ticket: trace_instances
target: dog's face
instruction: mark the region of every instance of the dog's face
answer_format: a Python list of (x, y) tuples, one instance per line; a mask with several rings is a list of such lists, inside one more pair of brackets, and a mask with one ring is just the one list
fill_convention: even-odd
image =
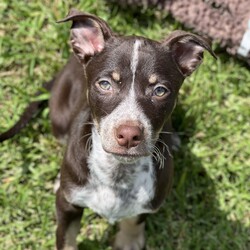
[(133, 159), (150, 154), (166, 121), (170, 116), (174, 108), (178, 92), (185, 77), (191, 74), (202, 61), (202, 54), (205, 48), (211, 53), (211, 49), (205, 40), (189, 33), (178, 31), (173, 33), (166, 40), (161, 43), (140, 37), (115, 37), (106, 23), (102, 20), (94, 16), (73, 10), (63, 21), (73, 20), (71, 32), (73, 50), (85, 67), (88, 84), (88, 98), (95, 126), (100, 136), (103, 149), (121, 159)]
[(126, 156), (142, 156), (149, 155), (162, 128), (166, 119), (168, 119), (174, 107), (178, 91), (184, 78), (180, 73), (176, 67), (170, 67), (174, 63), (171, 55), (169, 51), (159, 43), (142, 38), (129, 37), (113, 38), (108, 41), (103, 51), (91, 59), (86, 68), (86, 70), (89, 86), (89, 101), (95, 123), (101, 137), (103, 148), (108, 152), (119, 155)]

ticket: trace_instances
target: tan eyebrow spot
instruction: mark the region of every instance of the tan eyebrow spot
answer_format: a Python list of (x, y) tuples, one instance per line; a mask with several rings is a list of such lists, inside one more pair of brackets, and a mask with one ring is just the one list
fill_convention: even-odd
[(112, 78), (116, 81), (120, 81), (120, 74), (118, 72), (114, 71), (112, 74)]
[(154, 74), (152, 74), (149, 78), (149, 83), (153, 84), (156, 83), (157, 79), (157, 76)]

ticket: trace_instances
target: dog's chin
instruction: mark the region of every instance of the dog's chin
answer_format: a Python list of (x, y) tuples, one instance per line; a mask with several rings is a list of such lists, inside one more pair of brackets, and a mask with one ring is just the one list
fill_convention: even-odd
[(112, 154), (116, 160), (124, 164), (131, 164), (135, 163), (143, 157), (144, 157), (146, 156), (128, 155), (121, 155), (112, 153)]
[(130, 148), (121, 147), (117, 145), (107, 145), (104, 143), (102, 143), (102, 147), (105, 152), (109, 154), (113, 157), (119, 162), (123, 164), (133, 164), (137, 162), (141, 159), (147, 157), (151, 155), (151, 148), (147, 145), (143, 144), (139, 144), (138, 146)]

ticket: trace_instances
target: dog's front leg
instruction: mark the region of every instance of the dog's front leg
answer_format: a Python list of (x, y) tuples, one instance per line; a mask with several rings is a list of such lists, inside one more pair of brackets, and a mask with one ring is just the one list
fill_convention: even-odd
[(120, 230), (119, 231), (116, 235), (113, 247), (114, 250), (141, 250), (145, 248), (145, 237), (144, 233), (145, 227), (145, 215), (135, 217), (131, 218), (122, 220), (119, 225)]
[(83, 212), (83, 208), (76, 207), (71, 204), (67, 202), (60, 188), (58, 189), (56, 196), (56, 210), (57, 220), (56, 243), (56, 249), (59, 250), (76, 250), (78, 249), (76, 241), (77, 234), (79, 233), (80, 227), (80, 223)]

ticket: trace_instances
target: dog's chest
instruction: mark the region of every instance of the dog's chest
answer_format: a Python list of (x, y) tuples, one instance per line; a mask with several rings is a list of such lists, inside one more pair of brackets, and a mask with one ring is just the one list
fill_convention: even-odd
[(107, 219), (112, 223), (121, 219), (135, 216), (142, 213), (148, 213), (152, 212), (149, 205), (154, 196), (154, 187), (155, 177), (153, 167), (152, 159), (149, 157), (140, 160), (137, 164), (125, 165), (121, 164), (117, 165), (109, 159), (105, 160), (101, 157), (94, 160), (91, 158), (89, 162), (90, 166), (90, 174), (88, 184), (83, 187), (77, 187), (71, 190), (70, 198), (70, 202), (81, 207), (88, 207)]

